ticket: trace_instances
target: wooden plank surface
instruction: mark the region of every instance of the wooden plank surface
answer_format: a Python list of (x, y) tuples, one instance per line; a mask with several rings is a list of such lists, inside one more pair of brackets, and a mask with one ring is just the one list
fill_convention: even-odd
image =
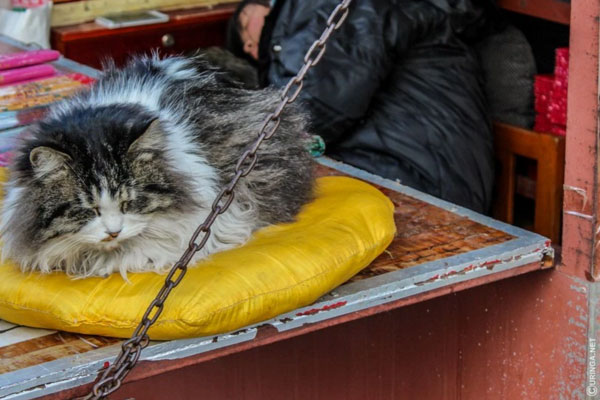
[[(397, 230), (396, 236), (386, 251), (350, 281), (355, 281), (440, 259), (445, 258), (505, 242), (514, 238), (509, 234), (475, 222), (467, 218), (398, 192), (385, 188), (377, 187), (391, 199), (395, 206), (394, 216)], [(339, 172), (320, 165), (318, 175), (339, 175)]]
[[(14, 371), (31, 366), (77, 354), (81, 354), (93, 350), (111, 345), (118, 342), (118, 339), (74, 334), (63, 332), (51, 332), (40, 329), (20, 328), (16, 329), (28, 329), (31, 331), (38, 331), (40, 336), (2, 347), (0, 347), (0, 374)], [(0, 334), (0, 344), (3, 339), (4, 334)]]
[(570, 24), (571, 5), (569, 1), (561, 0), (499, 0), (498, 5), (507, 10), (563, 24), (567, 25)]

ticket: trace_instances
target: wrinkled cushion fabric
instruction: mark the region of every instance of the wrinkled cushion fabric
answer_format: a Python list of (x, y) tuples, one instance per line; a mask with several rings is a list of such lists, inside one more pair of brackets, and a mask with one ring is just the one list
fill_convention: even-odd
[[(203, 336), (232, 331), (311, 303), (327, 292), (346, 281), (367, 265), (385, 249), (395, 234), (392, 202), (372, 185), (347, 177), (326, 177), (318, 179), (317, 198), (301, 210), (296, 222), (268, 227), (258, 231), (245, 246), (219, 253), (191, 268), (178, 287), (173, 290), (159, 319), (149, 332), (151, 338), (155, 340)], [(121, 337), (129, 337), (140, 320), (146, 308), (161, 288), (165, 276), (153, 273), (129, 274), (129, 284), (117, 273), (107, 278), (90, 278), (74, 280), (61, 273), (46, 275), (35, 273), (24, 274), (10, 261), (0, 265), (0, 318), (17, 324), (82, 333)]]
[[(307, 75), (300, 97), (312, 115), (312, 130), (325, 138), (328, 153), (333, 157), (392, 180), (396, 180), (436, 196), (481, 212), (488, 211), (493, 181), (493, 157), (491, 128), (487, 112), (478, 57), (462, 38), (476, 36), (477, 27), (482, 25), (482, 12), (468, 0), (363, 0), (353, 2), (347, 20), (330, 38), (324, 58)], [(303, 56), (314, 40), (320, 36), (329, 14), (340, 1), (336, 0), (306, 1), (300, 0), (278, 0), (261, 38), (261, 61), (265, 83), (283, 87), (303, 64)]]

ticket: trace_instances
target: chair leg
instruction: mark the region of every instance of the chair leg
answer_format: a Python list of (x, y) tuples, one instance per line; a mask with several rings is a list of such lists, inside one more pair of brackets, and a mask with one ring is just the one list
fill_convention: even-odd
[(562, 190), (564, 179), (564, 156), (565, 150), (564, 141), (555, 140), (548, 152), (545, 152), (546, 157), (538, 161), (536, 192), (535, 201), (536, 203), (535, 208), (534, 231), (549, 238), (555, 243), (559, 243), (562, 217)]
[(516, 184), (516, 176), (515, 171), (516, 161), (516, 157), (513, 153), (506, 151), (499, 151), (496, 155), (501, 165), (501, 172), (497, 179), (497, 197), (494, 202), (493, 213), (496, 219), (512, 224), (514, 221), (514, 200)]

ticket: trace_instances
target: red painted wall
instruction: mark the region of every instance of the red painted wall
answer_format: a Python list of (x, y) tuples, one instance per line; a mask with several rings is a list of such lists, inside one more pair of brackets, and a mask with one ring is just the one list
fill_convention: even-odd
[(587, 322), (587, 292), (578, 281), (556, 271), (540, 271), (427, 301), (225, 357), (124, 386), (114, 399), (222, 399), (243, 400), (266, 399), (302, 400), (315, 399), (332, 400), (397, 399), (582, 399), (585, 374), (584, 365)]

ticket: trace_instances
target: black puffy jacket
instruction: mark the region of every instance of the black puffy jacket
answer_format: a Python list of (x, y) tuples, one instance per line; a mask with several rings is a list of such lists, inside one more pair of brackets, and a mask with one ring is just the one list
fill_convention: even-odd
[[(346, 23), (330, 37), (324, 58), (307, 75), (301, 97), (311, 113), (313, 132), (321, 135), (326, 141), (328, 154), (347, 163), (472, 209), (485, 212), (489, 208), (493, 178), (492, 133), (486, 110), (480, 70), (475, 53), (463, 40), (481, 20), (481, 12), (468, 0), (354, 0)], [(263, 30), (260, 47), (261, 74), (266, 84), (284, 86), (303, 64), (303, 55), (325, 27), (327, 18), (340, 0), (277, 0)]]

